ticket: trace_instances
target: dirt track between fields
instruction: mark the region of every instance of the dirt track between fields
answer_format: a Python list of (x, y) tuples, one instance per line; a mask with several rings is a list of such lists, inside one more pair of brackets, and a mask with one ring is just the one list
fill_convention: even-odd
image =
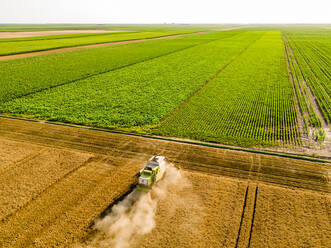
[[(0, 56), (0, 61), (29, 57), (33, 57), (36, 56), (49, 54), (63, 52), (77, 50), (85, 49), (90, 48), (94, 48), (108, 46), (120, 45), (123, 44), (134, 43), (151, 40), (165, 39), (178, 37), (185, 36), (190, 34), (177, 34), (175, 35), (171, 35), (153, 38), (138, 39), (134, 40), (118, 41), (105, 43), (88, 45), (76, 46), (63, 48), (59, 48), (48, 50), (35, 52), (31, 52), (19, 54), (12, 55)], [(206, 33), (203, 30), (202, 32), (194, 33), (197, 34)], [(191, 33), (190, 33), (191, 36), (193, 34)]]
[[(178, 34), (165, 36), (152, 38), (139, 39), (135, 40), (119, 41), (105, 43), (88, 45), (76, 46), (64, 48), (60, 48), (47, 50), (43, 51), (31, 52), (19, 54), (11, 55), (0, 56), (0, 61), (2, 61), (21, 58), (30, 57), (55, 53), (62, 52), (77, 50), (89, 48), (94, 48), (108, 46), (118, 45), (123, 44), (134, 43), (151, 40), (165, 39), (179, 37), (189, 35), (197, 34), (201, 34), (211, 32), (209, 31), (199, 31), (201, 32)], [(237, 29), (241, 29), (243, 27), (234, 27), (232, 28), (227, 28), (220, 30), (216, 30), (219, 31), (228, 31)]]
[(108, 33), (119, 32), (123, 32), (122, 30), (116, 31), (118, 30), (58, 30), (54, 31), (37, 31), (17, 32), (0, 32), (0, 39), (5, 38), (17, 38), (36, 37), (44, 36), (59, 35), (74, 34), (93, 33)]
[(183, 168), (183, 176), (188, 180), (188, 186), (180, 188), (174, 186), (169, 188), (168, 196), (159, 202), (155, 217), (156, 227), (149, 233), (137, 238), (130, 247), (330, 247), (331, 233), (330, 215), (331, 207), (330, 184), (330, 165), (300, 160), (192, 145), (70, 127), (0, 118), (0, 174), (3, 179), (0, 184), (0, 247), (70, 247), (90, 235), (89, 225), (112, 202), (126, 192), (135, 180), (134, 176), (151, 155), (160, 154), (167, 156), (171, 162)]

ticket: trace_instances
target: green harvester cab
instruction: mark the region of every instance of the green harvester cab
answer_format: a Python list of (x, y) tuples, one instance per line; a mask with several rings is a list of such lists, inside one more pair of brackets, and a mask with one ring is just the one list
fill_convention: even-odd
[(165, 158), (162, 156), (153, 156), (148, 162), (143, 169), (139, 172), (139, 176), (137, 184), (137, 190), (147, 192), (149, 192), (153, 185), (162, 178), (163, 174), (164, 174), (165, 168), (164, 162)]

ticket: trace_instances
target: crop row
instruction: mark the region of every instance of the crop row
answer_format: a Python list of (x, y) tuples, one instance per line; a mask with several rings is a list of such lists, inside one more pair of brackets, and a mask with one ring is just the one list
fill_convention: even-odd
[(302, 74), (302, 76), (307, 85), (314, 95), (318, 105), (327, 124), (331, 122), (331, 75), (330, 71), (331, 65), (331, 41), (325, 40), (325, 36), (331, 38), (331, 32), (325, 31), (322, 33), (315, 33), (303, 35), (296, 32), (285, 32), (293, 52), (297, 65)]
[(318, 128), (322, 127), (321, 126), (321, 121), (316, 114), (312, 105), (308, 87), (304, 77), (291, 48), (288, 42), (284, 36), (284, 43), (290, 71), (291, 79), (293, 83), (293, 87), (297, 98), (301, 114), (303, 118), (305, 134), (309, 136), (309, 128), (310, 126)]
[(158, 126), (154, 129), (154, 133), (163, 135), (181, 137), (246, 146), (288, 144), (301, 144), (301, 135), (298, 129), (298, 123), (291, 86), (288, 79), (282, 41), (280, 32), (267, 32), (263, 37), (250, 46), (247, 50), (220, 73), (215, 79), (211, 81), (172, 115), (167, 118)]
[(96, 75), (161, 56), (185, 49), (214, 40), (228, 38), (238, 34), (240, 31), (230, 31), (226, 32), (220, 32), (188, 36), (162, 40), (152, 40), (143, 42), (114, 46), (80, 50), (34, 57), (4, 61), (0, 61), (0, 103), (45, 89)]
[(263, 34), (260, 30), (255, 32), (241, 32), (237, 35), (205, 43), (180, 51), (112, 71), (57, 87), (52, 88), (10, 101), (0, 105), (0, 112), (16, 115), (24, 116), (104, 127), (139, 129), (143, 126), (155, 125), (200, 87), (232, 59)]

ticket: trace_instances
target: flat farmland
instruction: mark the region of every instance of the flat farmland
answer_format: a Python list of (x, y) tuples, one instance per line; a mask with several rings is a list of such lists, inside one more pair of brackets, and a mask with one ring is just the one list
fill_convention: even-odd
[(282, 41), (280, 32), (270, 32), (265, 34), (252, 44), (220, 73), (171, 116), (159, 125), (155, 133), (169, 136), (186, 137), (194, 139), (224, 143), (231, 143), (240, 144), (244, 146), (254, 145), (254, 143), (272, 145), (277, 142), (293, 144), (300, 144), (300, 135), (297, 125), (297, 119), (291, 86), (288, 81)]
[[(242, 32), (234, 36), (223, 38), (221, 34), (219, 39), (183, 50), (181, 50), (108, 72), (102, 73), (89, 78), (75, 81), (57, 87), (53, 87), (6, 102), (0, 106), (1, 112), (8, 114), (12, 114), (56, 120), (73, 123), (103, 127), (126, 128), (133, 130), (157, 124), (160, 120), (171, 113), (173, 109), (198, 89), (233, 58), (264, 33), (263, 32)], [(207, 39), (210, 34), (206, 34)]]
[(163, 31), (159, 32), (157, 31), (151, 32), (144, 31), (140, 32), (115, 32), (111, 33), (83, 34), (52, 35), (50, 36), (37, 37), (21, 38), (14, 38), (0, 39), (0, 56), (19, 54), (23, 53), (32, 52), (42, 51), (61, 48), (72, 47), (86, 45), (108, 43), (122, 41), (142, 39), (152, 38), (164, 36), (174, 35), (183, 33), (185, 31)]
[[(331, 29), (323, 26), (247, 26), (187, 25), (0, 25), (0, 30), (7, 32), (26, 31), (33, 33), (31, 37), (13, 37), (0, 40), (0, 247), (70, 247), (74, 248), (195, 247), (323, 247), (331, 248), (331, 184), (330, 69)], [(167, 156), (165, 174), (148, 193), (139, 191), (135, 188), (140, 170), (153, 155)], [(45, 32), (58, 34), (41, 36), (31, 31)]]
[[(266, 148), (295, 151), (329, 157), (330, 129), (326, 113), (329, 99), (327, 91), (327, 74), (320, 73), (321, 80), (314, 77), (324, 95), (324, 100), (318, 100), (317, 92), (312, 89), (313, 85), (308, 76), (301, 73), (302, 63), (292, 47), (294, 43), (287, 38), (300, 34), (298, 30), (287, 33), (273, 30), (244, 30), (215, 31), (185, 35), (168, 39), (143, 41), (135, 43), (65, 52), (0, 62), (0, 84), (2, 88), (0, 95), (0, 112), (4, 115), (69, 123), (123, 131), (172, 137), (246, 147)], [(327, 55), (319, 58), (326, 61), (323, 66), (327, 66)]]
[(91, 33), (106, 33), (115, 32), (117, 31), (111, 30), (60, 30), (46, 31), (42, 31), (36, 32), (38, 31), (32, 32), (1, 32), (1, 29), (0, 32), (0, 38), (19, 38), (47, 36), (56, 35), (62, 35), (80, 33), (78, 34)]
[[(331, 229), (328, 215), (331, 206), (329, 174), (331, 165), (301, 160), (204, 147), (76, 128), (6, 119), (0, 119), (0, 130), (1, 176), (7, 180), (2, 182), (1, 199), (0, 245), (6, 247), (72, 247), (90, 245), (96, 233), (92, 227), (95, 219), (110, 205), (130, 189), (130, 185), (135, 181), (135, 175), (151, 155), (161, 153), (167, 156), (171, 162), (182, 168), (179, 184), (169, 185), (166, 195), (159, 199), (155, 215), (155, 228), (148, 234), (135, 236), (131, 247), (175, 247), (179, 244), (183, 247), (236, 247), (262, 247), (266, 244), (270, 247), (279, 247), (279, 243), (293, 247), (301, 247), (297, 239), (311, 247), (328, 247), (330, 241)], [(96, 247), (101, 247), (112, 238), (104, 236), (101, 243), (92, 243)]]
[(153, 40), (131, 44), (82, 50), (51, 54), (46, 56), (38, 56), (30, 58), (18, 59), (7, 61), (0, 61), (0, 84), (2, 89), (0, 93), (0, 102), (4, 102), (53, 87), (70, 83), (102, 74), (167, 55), (218, 39), (229, 38), (238, 34), (240, 31), (230, 31), (217, 33), (174, 38), (169, 40)]

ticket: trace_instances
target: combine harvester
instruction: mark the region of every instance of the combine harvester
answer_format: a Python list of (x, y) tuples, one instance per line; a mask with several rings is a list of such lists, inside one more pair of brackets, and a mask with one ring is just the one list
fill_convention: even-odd
[(168, 166), (174, 167), (172, 166), (174, 165), (169, 164), (164, 156), (152, 156), (154, 157), (150, 158), (146, 165), (142, 168), (138, 174), (137, 190), (147, 192), (149, 192), (153, 185), (164, 177), (167, 167)]

